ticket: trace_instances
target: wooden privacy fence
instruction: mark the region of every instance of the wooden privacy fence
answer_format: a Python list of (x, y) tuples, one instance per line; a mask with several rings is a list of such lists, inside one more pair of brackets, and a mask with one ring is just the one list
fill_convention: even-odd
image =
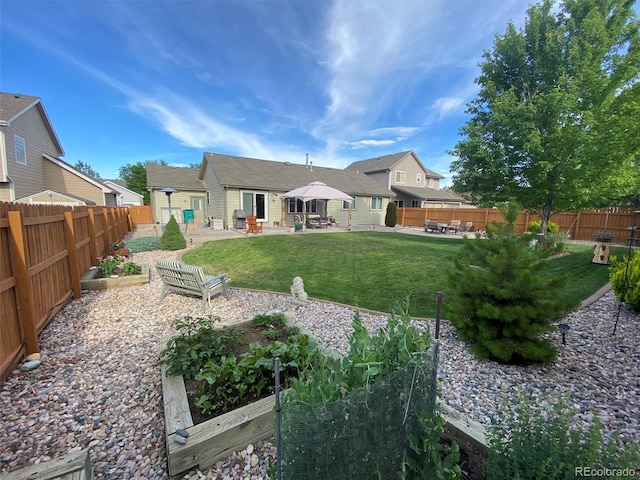
[[(613, 243), (626, 243), (630, 237), (631, 231), (628, 227), (640, 225), (640, 214), (634, 214), (633, 209), (613, 209), (582, 210), (578, 212), (566, 212), (555, 214), (551, 217), (551, 221), (559, 225), (560, 232), (569, 235), (571, 239), (580, 240), (595, 240), (594, 234), (601, 231), (607, 231), (615, 235)], [(473, 230), (483, 229), (493, 221), (505, 223), (498, 209), (470, 208), (398, 208), (397, 224), (407, 226), (422, 227), (426, 219), (438, 222), (447, 223), (451, 220), (461, 220), (462, 226), (466, 222), (473, 222)], [(519, 215), (516, 224), (516, 233), (524, 233), (530, 221), (540, 221), (540, 216), (523, 210)]]
[(143, 224), (153, 224), (152, 205), (145, 205), (143, 206), (128, 206), (129, 216), (131, 221), (134, 227)]
[(38, 335), (47, 324), (70, 300), (81, 296), (80, 278), (93, 265), (97, 265), (97, 257), (109, 252), (114, 243), (124, 238), (129, 229), (129, 220), (127, 208), (117, 207), (67, 207), (51, 205), (31, 205), (0, 202), (0, 382), (24, 355), (39, 352)]

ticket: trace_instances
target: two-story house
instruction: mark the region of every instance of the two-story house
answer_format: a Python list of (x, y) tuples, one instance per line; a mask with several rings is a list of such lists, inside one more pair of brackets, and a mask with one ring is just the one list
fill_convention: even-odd
[(446, 208), (456, 208), (462, 206), (464, 199), (454, 195), (444, 190), (440, 190), (440, 180), (445, 177), (425, 167), (413, 150), (396, 153), (354, 162), (348, 166), (347, 170), (359, 172), (365, 174), (395, 194), (394, 201), (398, 207), (431, 208), (437, 207)]
[(116, 195), (108, 186), (84, 174), (59, 158), (65, 153), (55, 132), (40, 97), (9, 93), (0, 93), (0, 201), (46, 204), (85, 205), (97, 205), (116, 206)]

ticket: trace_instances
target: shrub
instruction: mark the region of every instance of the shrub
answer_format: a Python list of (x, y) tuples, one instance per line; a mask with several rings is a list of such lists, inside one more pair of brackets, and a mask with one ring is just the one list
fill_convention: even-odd
[(108, 277), (112, 275), (114, 271), (121, 263), (120, 258), (110, 255), (105, 257), (99, 262), (98, 267), (103, 273), (104, 277)]
[[(580, 425), (570, 425), (571, 420), (575, 413), (567, 405), (567, 401), (553, 396), (550, 403), (544, 404), (534, 401), (528, 396), (522, 395), (515, 406), (509, 405), (505, 400), (501, 404), (487, 435), (488, 445), (487, 451), (486, 474), (487, 480), (495, 480), (520, 478), (555, 479), (575, 478), (579, 467), (588, 467), (592, 472), (599, 469), (623, 470), (625, 468), (636, 468), (640, 463), (640, 449), (630, 442), (625, 450), (618, 449), (618, 433), (608, 439), (603, 436), (601, 424), (597, 418), (591, 427), (585, 428)], [(610, 475), (598, 476), (598, 478), (617, 476), (613, 471)]]
[(549, 278), (539, 274), (543, 268), (542, 253), (539, 249), (531, 249), (525, 239), (513, 234), (512, 222), (507, 219), (508, 223), (487, 228), (487, 239), (481, 240), (464, 238), (461, 255), (454, 259), (454, 268), (447, 274), (453, 298), (444, 306), (461, 339), (471, 340), (470, 349), (478, 359), (490, 358), (506, 363), (517, 363), (546, 362), (555, 359), (556, 351), (551, 342), (541, 337), (543, 333), (554, 330), (552, 322), (560, 318), (576, 306), (557, 294), (565, 283), (565, 277)]
[(387, 206), (385, 218), (385, 225), (388, 227), (394, 227), (397, 223), (397, 205), (391, 201)]
[[(527, 227), (528, 231), (535, 235), (539, 234), (541, 231), (541, 221), (530, 221)], [(548, 221), (547, 226), (547, 233), (555, 234), (559, 232), (559, 227), (556, 223)]]
[(640, 254), (638, 250), (635, 250), (630, 259), (625, 254), (620, 261), (616, 256), (611, 256), (610, 277), (611, 284), (617, 299), (627, 304), (636, 311), (640, 311)]
[(286, 327), (286, 319), (285, 314), (279, 313), (273, 315), (263, 314), (259, 314), (253, 317), (251, 321), (252, 327), (262, 329), (280, 329)]
[(126, 242), (126, 247), (133, 253), (137, 253), (147, 251), (151, 251), (160, 249), (160, 237), (156, 236), (147, 236), (141, 237), (134, 238)]
[(163, 250), (167, 250), (172, 251), (186, 248), (186, 240), (181, 232), (178, 224), (173, 215), (169, 220), (161, 237), (160, 242), (160, 248)]

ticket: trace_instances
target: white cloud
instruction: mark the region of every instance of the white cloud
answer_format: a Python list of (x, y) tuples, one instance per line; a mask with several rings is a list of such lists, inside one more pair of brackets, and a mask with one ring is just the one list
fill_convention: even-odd
[(374, 140), (370, 139), (368, 140), (362, 140), (354, 142), (345, 142), (346, 144), (351, 146), (353, 150), (354, 149), (358, 149), (370, 147), (376, 147), (387, 146), (395, 144), (397, 140)]
[(433, 108), (439, 112), (439, 118), (443, 118), (447, 116), (452, 113), (462, 113), (465, 100), (459, 97), (454, 98), (448, 97), (441, 97), (436, 100), (433, 105)]

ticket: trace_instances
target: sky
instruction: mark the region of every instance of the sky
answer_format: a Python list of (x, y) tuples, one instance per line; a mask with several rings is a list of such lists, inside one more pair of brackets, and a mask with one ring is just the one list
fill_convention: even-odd
[(65, 152), (64, 160), (74, 166), (79, 160), (90, 165), (104, 178), (118, 178), (119, 167), (149, 160), (162, 160), (177, 167), (200, 163), (204, 151), (304, 164), (306, 153), (315, 166), (343, 168), (355, 161), (413, 149), (425, 166), (446, 177), (440, 186), (448, 185), (450, 157), (447, 153), (460, 139), (457, 131), (467, 121), (466, 105), (479, 92), (475, 82), (484, 50), (491, 50), (496, 34), (504, 33), (509, 20), (522, 27), (529, 2), (521, 0), (0, 0), (0, 91), (40, 96)]

